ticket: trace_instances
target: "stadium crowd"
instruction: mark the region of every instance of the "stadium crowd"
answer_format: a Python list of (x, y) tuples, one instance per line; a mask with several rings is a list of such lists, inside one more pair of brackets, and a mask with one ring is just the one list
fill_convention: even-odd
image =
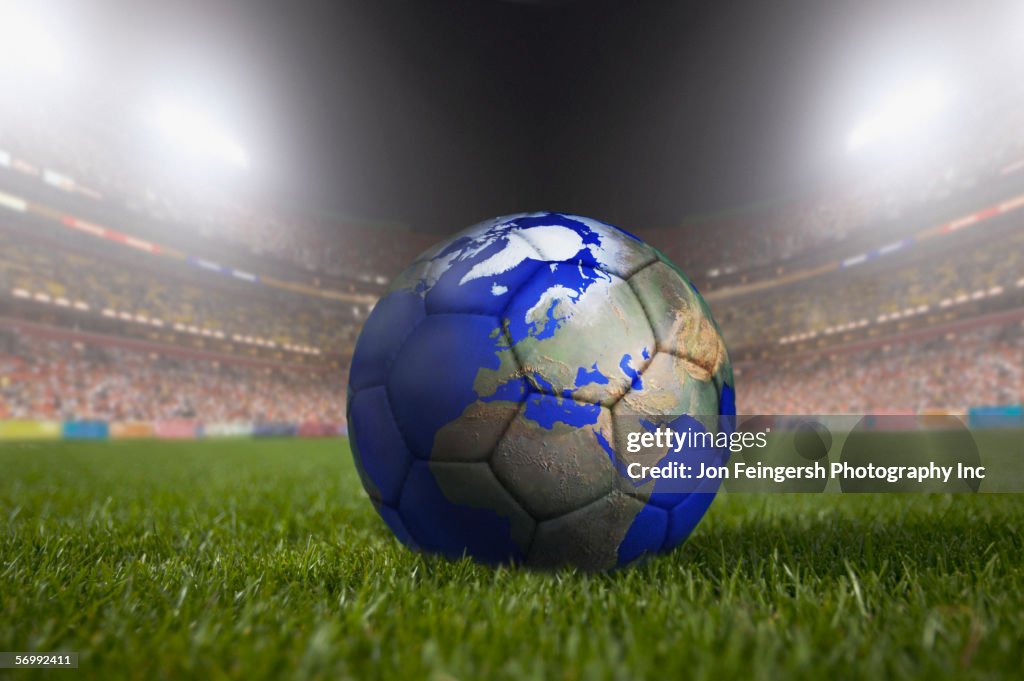
[(282, 347), (293, 345), (314, 348), (324, 353), (343, 353), (353, 344), (363, 308), (345, 303), (228, 281), (194, 268), (183, 270), (179, 277), (158, 275), (152, 268), (68, 250), (57, 250), (47, 243), (11, 237), (0, 252), (0, 291), (5, 295), (15, 292), (26, 297), (44, 296), (49, 301), (85, 302), (92, 314), (127, 315), (134, 319), (159, 320), (164, 329), (198, 327), (219, 338), (258, 337)]
[(346, 377), (338, 370), (254, 366), (173, 356), (114, 346), (29, 336), (14, 330), (0, 328), (0, 419), (41, 419), (130, 421), (172, 419), (197, 419), (209, 422), (296, 422), (344, 423)]
[(738, 367), (737, 379), (738, 410), (744, 414), (834, 414), (911, 413), (931, 409), (962, 413), (970, 406), (1024, 404), (1024, 324), (1000, 325), (846, 353), (822, 354), (814, 357), (768, 360)]
[(896, 260), (839, 271), (828, 276), (773, 289), (748, 293), (738, 298), (721, 300), (714, 305), (715, 315), (731, 348), (775, 342), (791, 334), (826, 334), (846, 325), (884, 321), (894, 315), (902, 317), (940, 310), (952, 304), (969, 300), (980, 291), (987, 298), (1018, 295), (1020, 278), (1024, 270), (1024, 231), (1017, 229), (990, 235), (983, 239), (964, 234), (961, 241), (935, 254), (892, 256)]
[[(776, 346), (778, 357), (738, 367), (740, 410), (746, 413), (862, 413), (1024, 402), (1024, 333), (1019, 325), (979, 330), (851, 352), (786, 357), (779, 342), (794, 334), (827, 335), (852, 324), (868, 325), (980, 298), (1020, 303), (1024, 268), (1024, 232), (1010, 224), (969, 230), (873, 262), (803, 282), (711, 301), (730, 349)], [(83, 200), (115, 207), (124, 220), (110, 226), (132, 234), (133, 215), (158, 222), (167, 234), (182, 232), (199, 254), (242, 249), (256, 260), (281, 263), (306, 273), (375, 283), (391, 277), (432, 240), (427, 236), (368, 229), (339, 230), (321, 219), (283, 212), (131, 166), (132, 150), (99, 141), (69, 122), (40, 117), (0, 131), (0, 171), (32, 175)], [(93, 343), (38, 339), (0, 328), (0, 420), (22, 418), (137, 420), (192, 418), (209, 421), (343, 421), (345, 376), (327, 363), (312, 371), (280, 363), (271, 368)], [(328, 359), (350, 352), (367, 306), (238, 282), (184, 264), (106, 254), (104, 243), (89, 244), (15, 235), (0, 224), (0, 295), (69, 307), (84, 314), (130, 320), (227, 340), (256, 337), (280, 348), (313, 348)], [(784, 205), (647, 236), (690, 273), (726, 273), (781, 263), (817, 249), (866, 237), (889, 240), (918, 226), (907, 216), (924, 206), (966, 193), (998, 176), (1024, 171), (1024, 106), (1002, 107), (1003, 116), (988, 131), (960, 144), (929, 172), (892, 168), (814, 201)]]

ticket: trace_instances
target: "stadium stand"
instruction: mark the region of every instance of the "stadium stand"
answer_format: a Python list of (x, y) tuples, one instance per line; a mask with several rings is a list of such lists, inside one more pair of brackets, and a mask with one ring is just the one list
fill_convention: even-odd
[(313, 354), (345, 354), (353, 342), (357, 329), (358, 314), (366, 312), (356, 306), (319, 300), (296, 294), (259, 289), (240, 283), (224, 282), (212, 276), (174, 274), (150, 263), (134, 263), (67, 249), (57, 250), (52, 242), (23, 238), (8, 245), (0, 255), (0, 289), (14, 298), (37, 303), (82, 309), (82, 314), (147, 323), (169, 331), (190, 332), (217, 339), (259, 338), (273, 348), (301, 348)]
[[(431, 236), (381, 225), (339, 227), (337, 221), (190, 184), (133, 164), (130, 144), (109, 133), (88, 134), (59, 111), (18, 120), (0, 133), (0, 419), (137, 420), (195, 419), (202, 422), (343, 423), (345, 367), (362, 322), (386, 282), (433, 240)], [(960, 412), (972, 405), (1018, 404), (1024, 400), (1024, 337), (1019, 320), (1024, 314), (1024, 201), (1006, 199), (1024, 194), (1024, 106), (999, 103), (1000, 118), (955, 148), (938, 151), (931, 169), (892, 168), (806, 201), (792, 201), (641, 234), (692, 273), (711, 303), (737, 366), (740, 412), (769, 414), (944, 409)]]
[(745, 414), (851, 414), (886, 413), (896, 410), (911, 414), (926, 410), (940, 410), (955, 414), (965, 414), (970, 406), (1024, 404), (1024, 325), (1017, 323), (992, 325), (959, 333), (948, 333), (925, 339), (882, 345), (845, 353), (826, 353), (743, 364), (737, 372), (738, 409)]
[(206, 422), (343, 423), (345, 406), (344, 391), (345, 378), (342, 372), (291, 366), (257, 366), (126, 348), (110, 343), (86, 342), (27, 334), (18, 330), (0, 327), (0, 419), (143, 421), (174, 419), (198, 419)]
[(738, 350), (748, 347), (822, 338), (878, 325), (895, 325), (920, 316), (947, 317), (955, 312), (974, 313), (1024, 304), (1024, 292), (1018, 284), (1024, 265), (1024, 233), (1014, 221), (985, 235), (980, 241), (977, 234), (964, 233), (949, 241), (866, 267), (841, 270), (808, 282), (804, 281), (771, 290), (752, 292), (716, 306), (716, 315), (730, 348)]

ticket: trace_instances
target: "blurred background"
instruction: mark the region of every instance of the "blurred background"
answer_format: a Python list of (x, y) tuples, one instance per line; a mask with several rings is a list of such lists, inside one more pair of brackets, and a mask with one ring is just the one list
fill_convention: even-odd
[(0, 436), (187, 436), (248, 433), (322, 435), (344, 432), (346, 370), (361, 324), (392, 277), (430, 244), (485, 217), (531, 210), (572, 211), (620, 225), (662, 249), (688, 273), (712, 306), (734, 359), (740, 413), (966, 413), (973, 408), (1019, 412), (1024, 398), (1024, 26), (1024, 5), (1018, 2), (964, 3), (507, 2), (487, 0), (309, 2), (0, 2)]

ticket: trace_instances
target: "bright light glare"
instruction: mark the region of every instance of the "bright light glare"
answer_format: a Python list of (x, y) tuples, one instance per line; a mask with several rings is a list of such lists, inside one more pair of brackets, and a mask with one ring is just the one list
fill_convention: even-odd
[(870, 144), (910, 133), (934, 117), (946, 104), (948, 95), (940, 82), (933, 79), (918, 82), (893, 95), (881, 104), (875, 114), (863, 120), (851, 132), (847, 140), (847, 146), (850, 151), (856, 151)]
[(198, 109), (179, 104), (165, 104), (159, 108), (153, 119), (154, 126), (181, 149), (191, 154), (214, 157), (231, 165), (244, 169), (249, 168), (249, 157), (245, 148), (229, 134), (206, 113)]
[(17, 2), (4, 2), (0, 0), (0, 63), (3, 67), (16, 69), (19, 75), (33, 76), (41, 72), (52, 75), (62, 71), (64, 60), (63, 53), (57, 40), (47, 28), (43, 20), (25, 13)]

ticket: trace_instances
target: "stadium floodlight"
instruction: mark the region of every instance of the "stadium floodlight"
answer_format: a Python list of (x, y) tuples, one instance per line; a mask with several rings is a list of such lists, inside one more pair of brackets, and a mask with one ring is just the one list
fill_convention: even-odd
[(24, 11), (24, 3), (0, 0), (0, 48), (2, 52), (0, 63), (3, 67), (15, 70), (16, 75), (29, 77), (41, 74), (54, 75), (63, 70), (64, 56), (58, 41), (48, 28), (42, 18), (36, 17)]
[(247, 169), (249, 165), (249, 157), (245, 148), (207, 113), (198, 108), (178, 103), (164, 103), (157, 111), (152, 122), (158, 130), (178, 147), (192, 155), (209, 156), (241, 169)]
[(936, 79), (925, 79), (911, 84), (883, 101), (874, 113), (857, 124), (850, 133), (847, 140), (847, 146), (850, 151), (856, 151), (868, 145), (911, 132), (934, 117), (945, 106), (948, 96), (942, 84)]

